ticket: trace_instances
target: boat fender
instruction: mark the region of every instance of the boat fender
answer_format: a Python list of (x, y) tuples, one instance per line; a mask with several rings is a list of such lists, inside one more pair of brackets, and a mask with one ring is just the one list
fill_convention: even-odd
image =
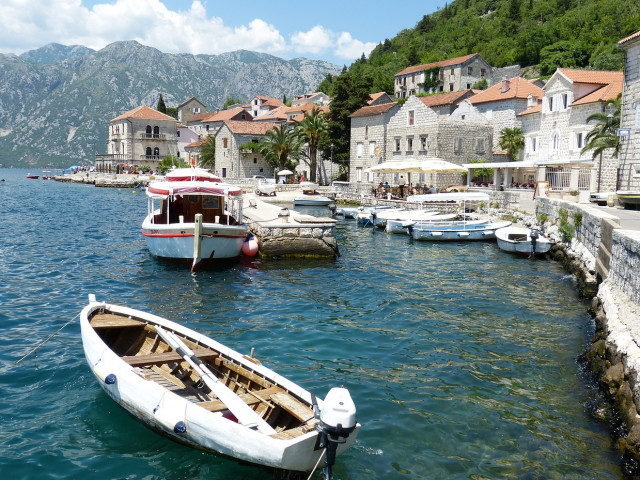
[(469, 232), (459, 232), (458, 235), (458, 237), (467, 237), (469, 236)]
[(495, 233), (492, 231), (486, 230), (488, 231), (483, 231), (482, 234), (484, 236), (491, 235)]
[(116, 375), (112, 373), (109, 373), (105, 378), (105, 384), (110, 385), (112, 385), (116, 383), (117, 379)]
[(185, 423), (182, 421), (178, 421), (175, 425), (173, 429), (174, 432), (178, 434), (185, 434), (187, 429)]
[(243, 243), (242, 248), (242, 253), (247, 256), (253, 257), (257, 254), (259, 249), (259, 245), (257, 241), (253, 235), (249, 234), (246, 239)]

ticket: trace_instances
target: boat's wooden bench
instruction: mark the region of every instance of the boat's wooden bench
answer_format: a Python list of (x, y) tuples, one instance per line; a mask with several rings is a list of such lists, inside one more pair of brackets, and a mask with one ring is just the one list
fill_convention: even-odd
[[(271, 394), (284, 393), (283, 389), (277, 386), (273, 386), (259, 391), (253, 391), (253, 394), (246, 393), (238, 394), (239, 398), (248, 405), (252, 405), (261, 401), (260, 399), (269, 403), (269, 398)], [(212, 412), (227, 410), (228, 408), (221, 400), (213, 400), (211, 401), (199, 402), (196, 404)]]
[(314, 413), (312, 409), (284, 392), (270, 394), (269, 398), (272, 402), (284, 409), (300, 421), (305, 422), (314, 417)]
[[(184, 359), (180, 354), (174, 351), (167, 352), (152, 354), (132, 356), (123, 356), (122, 359), (130, 365), (136, 367), (155, 365), (179, 361), (183, 361)], [(209, 361), (218, 357), (218, 353), (210, 349), (197, 349), (193, 351), (197, 357), (204, 361)]]
[(100, 313), (98, 313), (91, 318), (90, 323), (94, 329), (101, 328), (109, 328), (132, 327), (137, 327), (146, 325), (146, 323), (135, 319), (119, 315)]

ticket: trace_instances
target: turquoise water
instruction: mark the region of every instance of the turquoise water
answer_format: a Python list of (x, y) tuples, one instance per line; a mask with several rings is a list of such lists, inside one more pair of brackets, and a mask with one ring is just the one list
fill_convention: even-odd
[(353, 221), (339, 219), (337, 231), (341, 257), (335, 261), (245, 261), (221, 271), (189, 274), (188, 270), (154, 260), (147, 251), (139, 228), (147, 206), (143, 192), (25, 179), (26, 171), (0, 169), (0, 209), (3, 221), (0, 233), (0, 322), (4, 333), (0, 339), (0, 439), (0, 471), (7, 479), (273, 479), (264, 469), (182, 447), (149, 431), (121, 411), (100, 389), (85, 363), (77, 319), (20, 364), (16, 361), (78, 314), (92, 292), (101, 300), (151, 311), (208, 334), (244, 353), (252, 350), (268, 366), (321, 396), (336, 384), (348, 387), (358, 408), (357, 419), (364, 425), (354, 448), (338, 458), (334, 479), (623, 479), (608, 429), (588, 414), (594, 389), (576, 361), (591, 336), (593, 324), (576, 292), (574, 280), (554, 262), (526, 260), (500, 252), (494, 243), (430, 244), (357, 227)]

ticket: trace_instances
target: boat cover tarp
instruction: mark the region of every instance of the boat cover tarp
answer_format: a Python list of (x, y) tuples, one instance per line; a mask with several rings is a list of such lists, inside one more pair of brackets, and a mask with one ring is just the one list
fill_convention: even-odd
[(185, 181), (183, 182), (155, 182), (150, 184), (147, 188), (147, 195), (152, 198), (165, 198), (172, 195), (242, 195), (242, 190), (240, 187), (226, 184), (198, 181)]

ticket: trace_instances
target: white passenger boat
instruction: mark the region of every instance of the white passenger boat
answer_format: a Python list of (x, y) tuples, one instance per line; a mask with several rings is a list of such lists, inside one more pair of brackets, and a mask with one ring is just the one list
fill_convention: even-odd
[[(402, 234), (408, 234), (408, 228), (416, 224), (429, 223), (440, 223), (454, 220), (458, 216), (455, 214), (439, 214), (436, 212), (432, 212), (428, 215), (410, 215), (408, 219), (387, 219), (386, 224), (384, 228), (387, 233)], [(380, 227), (380, 223), (376, 226)]]
[(334, 202), (332, 199), (321, 195), (302, 195), (304, 196), (294, 198), (293, 201), (294, 206), (327, 206)]
[(540, 234), (538, 230), (515, 226), (511, 225), (504, 228), (500, 229), (495, 232), (498, 246), (501, 250), (509, 252), (515, 252), (527, 254), (542, 254), (547, 253), (550, 249), (552, 244), (547, 238)]
[(80, 317), (82, 342), (88, 366), (105, 392), (120, 406), (144, 425), (180, 443), (206, 451), (218, 453), (244, 461), (288, 471), (310, 472), (325, 457), (325, 478), (331, 478), (331, 468), (336, 456), (344, 451), (354, 442), (360, 427), (355, 418), (356, 408), (346, 388), (332, 388), (323, 401), (293, 382), (279, 375), (251, 356), (243, 355), (216, 341), (179, 324), (152, 314), (125, 307), (99, 302), (90, 294), (88, 305), (83, 308)]
[(495, 233), (497, 229), (504, 228), (512, 223), (508, 221), (488, 222), (473, 222), (457, 221), (455, 222), (446, 222), (439, 224), (432, 224), (424, 223), (419, 225), (417, 224), (409, 227), (409, 232), (413, 239), (417, 240), (440, 241), (490, 240), (495, 239)]
[(192, 264), (192, 269), (199, 264), (204, 266), (208, 263), (232, 259), (240, 256), (243, 243), (247, 236), (248, 227), (242, 223), (242, 191), (239, 187), (208, 180), (182, 180), (177, 181), (151, 182), (147, 188), (148, 206), (148, 213), (142, 224), (142, 231), (151, 254), (157, 257)]

